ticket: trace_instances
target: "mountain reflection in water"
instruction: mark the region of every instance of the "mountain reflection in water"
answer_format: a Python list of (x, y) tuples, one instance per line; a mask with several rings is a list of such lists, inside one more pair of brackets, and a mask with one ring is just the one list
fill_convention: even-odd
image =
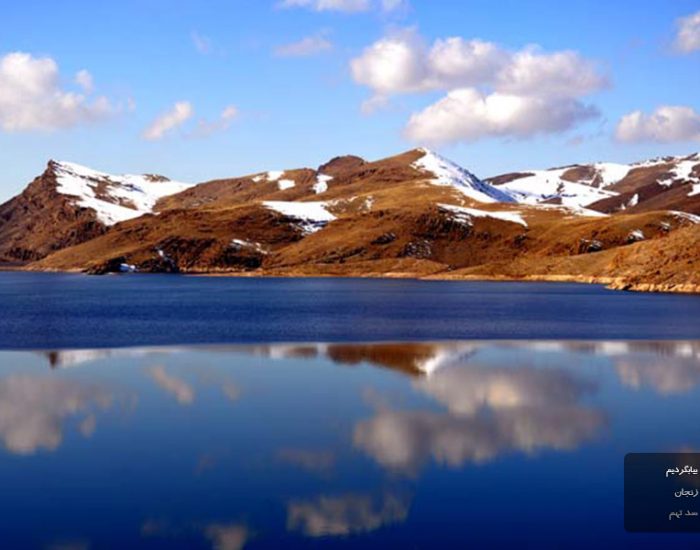
[[(0, 480), (5, 488), (0, 496), (3, 547), (137, 547), (235, 548), (329, 546), (458, 546), (531, 540), (547, 545), (587, 546), (602, 538), (623, 545), (652, 543), (643, 535), (627, 535), (622, 528), (622, 462), (625, 452), (698, 449), (700, 438), (694, 420), (700, 411), (700, 342), (483, 342), (265, 345), (226, 347), (119, 349), (40, 352), (0, 352)], [(519, 495), (519, 507), (503, 500), (503, 493)], [(512, 529), (501, 530), (503, 513)], [(673, 538), (681, 546), (692, 539)]]

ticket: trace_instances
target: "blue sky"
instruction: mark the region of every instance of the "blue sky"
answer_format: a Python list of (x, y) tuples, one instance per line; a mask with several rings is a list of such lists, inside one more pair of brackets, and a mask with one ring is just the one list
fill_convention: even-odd
[[(352, 153), (372, 160), (426, 143), (483, 177), (514, 170), (600, 160), (631, 161), (659, 155), (689, 153), (700, 149), (700, 44), (692, 14), (700, 14), (700, 0), (628, 2), (560, 1), (294, 0), (217, 1), (127, 0), (117, 2), (13, 2), (3, 7), (0, 30), (0, 124), (0, 201), (19, 191), (42, 170), (48, 158), (69, 160), (114, 173), (158, 172), (183, 181), (198, 181), (271, 169), (318, 165), (335, 155)], [(457, 36), (461, 45), (486, 44), (493, 55), (476, 70), (433, 55), (437, 44)], [(375, 53), (396, 50), (397, 45), (413, 56), (405, 67)], [(520, 105), (517, 115), (502, 120), (503, 94)], [(179, 103), (188, 105), (175, 117), (155, 120)], [(38, 84), (29, 94), (23, 89), (29, 70)], [(642, 113), (619, 130), (620, 118), (636, 111)], [(363, 113), (362, 103), (374, 97), (379, 108)], [(57, 97), (78, 102), (53, 109)], [(680, 19), (686, 17), (686, 33), (679, 39)], [(90, 74), (79, 83), (74, 78), (83, 69)], [(554, 70), (539, 74), (548, 65)]]

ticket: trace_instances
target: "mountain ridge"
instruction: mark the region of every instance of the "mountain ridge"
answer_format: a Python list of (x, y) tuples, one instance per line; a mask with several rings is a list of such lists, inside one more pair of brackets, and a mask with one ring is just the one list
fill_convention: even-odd
[[(372, 162), (353, 155), (337, 156), (316, 168), (276, 170), (194, 184), (174, 182), (161, 175), (115, 176), (67, 162), (50, 161), (44, 173), (31, 182), (21, 194), (0, 206), (0, 265), (22, 269), (82, 271), (93, 273), (128, 271), (242, 275), (397, 276), (452, 278), (564, 278), (608, 282), (614, 279), (620, 288), (667, 283), (666, 290), (696, 288), (695, 262), (683, 242), (691, 242), (700, 229), (700, 154), (661, 158), (634, 164), (596, 163), (506, 174), (482, 180), (466, 169), (428, 149), (418, 148)], [(621, 270), (614, 264), (633, 247), (658, 254), (660, 248), (678, 249), (685, 262), (672, 277), (645, 261), (638, 261), (639, 272)], [(670, 236), (688, 233), (684, 241)], [(596, 272), (583, 266), (595, 263)]]

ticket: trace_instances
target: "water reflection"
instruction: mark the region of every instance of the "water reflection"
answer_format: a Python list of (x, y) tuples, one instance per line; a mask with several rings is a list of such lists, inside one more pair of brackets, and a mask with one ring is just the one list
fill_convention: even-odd
[(289, 502), (287, 509), (287, 528), (291, 531), (299, 531), (310, 537), (339, 536), (374, 531), (385, 525), (404, 522), (408, 514), (409, 506), (408, 499), (394, 494), (385, 494), (378, 498), (368, 494), (345, 494), (337, 496), (328, 496), (324, 495), (308, 500)]
[(86, 437), (90, 437), (96, 429), (96, 411), (105, 410), (112, 404), (112, 395), (104, 388), (94, 385), (40, 376), (12, 374), (0, 379), (0, 436), (7, 450), (15, 454), (29, 455), (41, 449), (50, 451), (54, 450), (61, 444), (63, 437), (63, 424), (70, 418), (79, 419), (79, 431)]
[[(560, 529), (550, 539), (565, 547), (570, 533), (583, 530), (582, 541), (590, 544), (581, 522), (594, 521), (620, 543), (618, 492), (624, 452), (644, 450), (662, 451), (700, 448), (700, 437), (693, 423), (700, 409), (700, 342), (425, 342), (421, 343), (264, 345), (221, 347), (90, 350), (0, 354), (0, 436), (6, 452), (0, 454), (0, 513), (9, 519), (0, 529), (0, 541), (24, 541), (29, 525), (42, 524), (43, 547), (52, 541), (89, 541), (95, 547), (170, 547), (226, 549), (316, 545), (341, 540), (360, 545), (373, 540), (377, 546), (426, 546), (414, 539), (428, 528), (437, 546), (448, 540), (471, 541), (478, 547), (495, 533), (484, 504), (501, 484), (529, 496), (527, 529)], [(574, 491), (582, 510), (566, 512), (561, 505), (562, 492)], [(120, 537), (112, 540), (104, 522), (120, 524)]]
[(605, 422), (605, 416), (602, 412), (579, 404), (583, 396), (596, 390), (596, 385), (563, 370), (523, 367), (516, 369), (464, 364), (450, 364), (413, 383), (413, 387), (431, 397), (446, 408), (448, 412), (379, 410), (372, 419), (359, 423), (354, 430), (354, 443), (381, 464), (394, 469), (413, 471), (431, 457), (439, 463), (460, 466), (466, 462), (484, 462), (506, 452), (517, 451), (531, 453), (544, 448), (560, 450), (575, 449), (582, 441), (592, 438)]

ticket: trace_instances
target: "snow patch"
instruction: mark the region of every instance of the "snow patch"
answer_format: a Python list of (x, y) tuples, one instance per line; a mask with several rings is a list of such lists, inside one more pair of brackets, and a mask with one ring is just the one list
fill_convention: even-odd
[(284, 174), (284, 171), (268, 171), (266, 174), (266, 179), (269, 181), (276, 181), (280, 179)]
[(415, 169), (433, 174), (432, 184), (436, 185), (453, 187), (468, 197), (479, 202), (487, 203), (500, 202), (514, 202), (514, 198), (510, 194), (480, 180), (468, 171), (449, 160), (425, 148), (420, 148), (423, 155), (411, 165)]
[(232, 239), (230, 245), (230, 246), (236, 250), (247, 249), (251, 249), (259, 253), (264, 254), (268, 254), (268, 251), (262, 247), (260, 243), (239, 239)]
[(642, 230), (637, 229), (630, 232), (628, 236), (628, 241), (631, 242), (636, 242), (644, 240), (646, 238)]
[(455, 220), (466, 225), (472, 225), (472, 217), (486, 217), (517, 224), (527, 227), (528, 225), (521, 215), (519, 211), (488, 211), (451, 205), (443, 204), (439, 204), (438, 207), (450, 213)]
[(328, 189), (328, 183), (334, 178), (331, 176), (322, 174), (318, 174), (315, 183), (312, 188), (316, 194), (320, 194), (326, 192)]
[(528, 175), (508, 182), (498, 186), (499, 189), (504, 189), (517, 198), (518, 202), (532, 205), (553, 200), (559, 200), (561, 205), (574, 208), (583, 208), (600, 200), (616, 196), (617, 193), (583, 183), (576, 183), (562, 179), (562, 175), (572, 167), (560, 168), (561, 169), (528, 171)]
[(336, 219), (334, 215), (327, 210), (328, 203), (322, 201), (312, 202), (269, 201), (264, 201), (263, 205), (268, 208), (284, 215), (292, 219), (300, 230), (306, 235), (319, 231), (328, 223)]
[(278, 186), (279, 190), (284, 190), (292, 188), (296, 185), (294, 180), (286, 179), (281, 179), (279, 180), (278, 181)]
[(99, 221), (108, 226), (153, 212), (154, 207), (159, 199), (182, 192), (194, 185), (147, 175), (113, 175), (97, 171), (74, 163), (58, 162), (54, 165), (58, 192), (68, 196), (75, 197), (77, 206), (94, 210)]
[(532, 208), (546, 210), (559, 210), (570, 214), (574, 216), (593, 217), (607, 217), (610, 215), (605, 213), (581, 207), (568, 206), (548, 204), (537, 204), (529, 206)]
[(618, 182), (625, 178), (633, 167), (634, 166), (614, 163), (597, 163), (593, 165), (599, 177), (601, 187), (605, 188)]

